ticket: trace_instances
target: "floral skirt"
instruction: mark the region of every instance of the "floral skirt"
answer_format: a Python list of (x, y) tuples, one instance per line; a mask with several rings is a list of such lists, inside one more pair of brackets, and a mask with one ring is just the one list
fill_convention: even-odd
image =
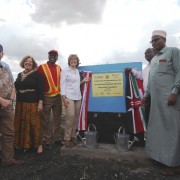
[(38, 111), (38, 104), (36, 103), (30, 103), (20, 102), (16, 102), (15, 115), (14, 126), (15, 130), (15, 148), (19, 148), (28, 149), (34, 147), (34, 148), (38, 148), (39, 145), (42, 145), (42, 143), (41, 126), (40, 115)]

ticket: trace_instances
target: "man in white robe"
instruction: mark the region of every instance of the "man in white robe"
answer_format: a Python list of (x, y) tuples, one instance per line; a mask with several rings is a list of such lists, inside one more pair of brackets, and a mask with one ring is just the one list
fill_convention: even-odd
[(158, 52), (151, 61), (151, 65), (150, 69), (147, 89), (144, 96), (143, 103), (146, 104), (147, 97), (151, 96), (151, 104), (149, 120), (146, 137), (146, 150), (148, 157), (165, 165), (169, 167), (160, 171), (164, 175), (171, 175), (180, 174), (180, 93), (180, 49), (173, 47), (166, 47), (166, 32), (162, 30), (153, 31), (151, 40), (152, 46)]

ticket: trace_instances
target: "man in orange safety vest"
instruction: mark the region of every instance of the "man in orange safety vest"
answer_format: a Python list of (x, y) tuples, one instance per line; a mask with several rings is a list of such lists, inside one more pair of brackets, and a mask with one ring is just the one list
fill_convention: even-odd
[[(48, 52), (48, 56), (49, 60), (48, 59), (47, 63), (43, 64), (38, 67), (38, 72), (43, 76), (44, 86), (44, 99), (43, 103), (42, 124), (42, 134), (44, 139), (45, 137), (45, 143), (46, 147), (50, 147), (50, 145), (54, 142), (57, 144), (61, 144), (61, 135), (60, 128), (62, 109), (62, 104), (60, 92), (60, 85), (61, 67), (55, 63), (58, 59), (58, 51), (54, 50), (52, 50)], [(52, 112), (52, 117), (51, 115)]]

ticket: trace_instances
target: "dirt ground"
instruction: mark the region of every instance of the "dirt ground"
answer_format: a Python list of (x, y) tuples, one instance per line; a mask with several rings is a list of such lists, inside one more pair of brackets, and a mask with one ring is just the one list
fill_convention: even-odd
[[(180, 176), (166, 177), (161, 175), (159, 170), (162, 166), (146, 158), (146, 156), (144, 152), (144, 148), (138, 148), (126, 153), (119, 153), (114, 149), (113, 145), (111, 146), (105, 144), (102, 149), (100, 146), (95, 150), (88, 150), (81, 146), (71, 150), (65, 148), (58, 145), (53, 144), (51, 149), (44, 149), (43, 153), (39, 155), (34, 151), (24, 153), (15, 151), (15, 159), (25, 159), (25, 164), (18, 166), (0, 167), (0, 180), (54, 180), (120, 180), (132, 180), (136, 179), (141, 180), (175, 180), (180, 179)], [(62, 128), (63, 131), (63, 125)]]
[[(114, 179), (131, 180), (135, 179), (142, 180), (153, 180), (168, 179), (173, 180), (180, 179), (180, 176), (169, 177), (165, 177), (161, 175), (159, 171), (161, 167), (160, 165), (151, 161), (146, 159), (146, 163), (142, 158), (132, 158), (130, 162), (129, 160), (131, 157), (133, 152), (129, 154), (129, 158), (125, 159), (117, 158), (112, 158), (109, 156), (103, 156), (99, 157), (91, 155), (91, 157), (86, 156), (82, 155), (76, 155), (72, 153), (68, 154), (61, 152), (67, 152), (66, 150), (57, 145), (53, 145), (51, 149), (45, 149), (43, 153), (38, 156), (34, 151), (26, 153), (15, 152), (15, 157), (19, 159), (24, 159), (26, 163), (20, 166), (0, 167), (0, 180), (11, 180), (9, 179), (17, 180), (44, 180), (48, 179), (57, 180), (55, 179), (64, 180), (116, 180)], [(87, 152), (84, 153), (87, 154)]]

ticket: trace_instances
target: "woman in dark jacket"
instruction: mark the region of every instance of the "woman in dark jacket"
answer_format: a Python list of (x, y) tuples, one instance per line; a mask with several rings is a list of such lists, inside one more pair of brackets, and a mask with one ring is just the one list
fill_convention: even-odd
[(24, 71), (18, 74), (18, 76), (15, 82), (16, 93), (16, 97), (15, 120), (15, 148), (22, 148), (23, 150), (27, 150), (33, 147), (37, 149), (37, 153), (41, 153), (43, 151), (42, 144), (41, 127), (40, 116), (39, 112), (43, 110), (43, 81), (41, 75), (36, 71), (37, 69), (37, 64), (32, 56), (25, 56), (22, 60), (20, 64), (21, 67), (24, 68)]

